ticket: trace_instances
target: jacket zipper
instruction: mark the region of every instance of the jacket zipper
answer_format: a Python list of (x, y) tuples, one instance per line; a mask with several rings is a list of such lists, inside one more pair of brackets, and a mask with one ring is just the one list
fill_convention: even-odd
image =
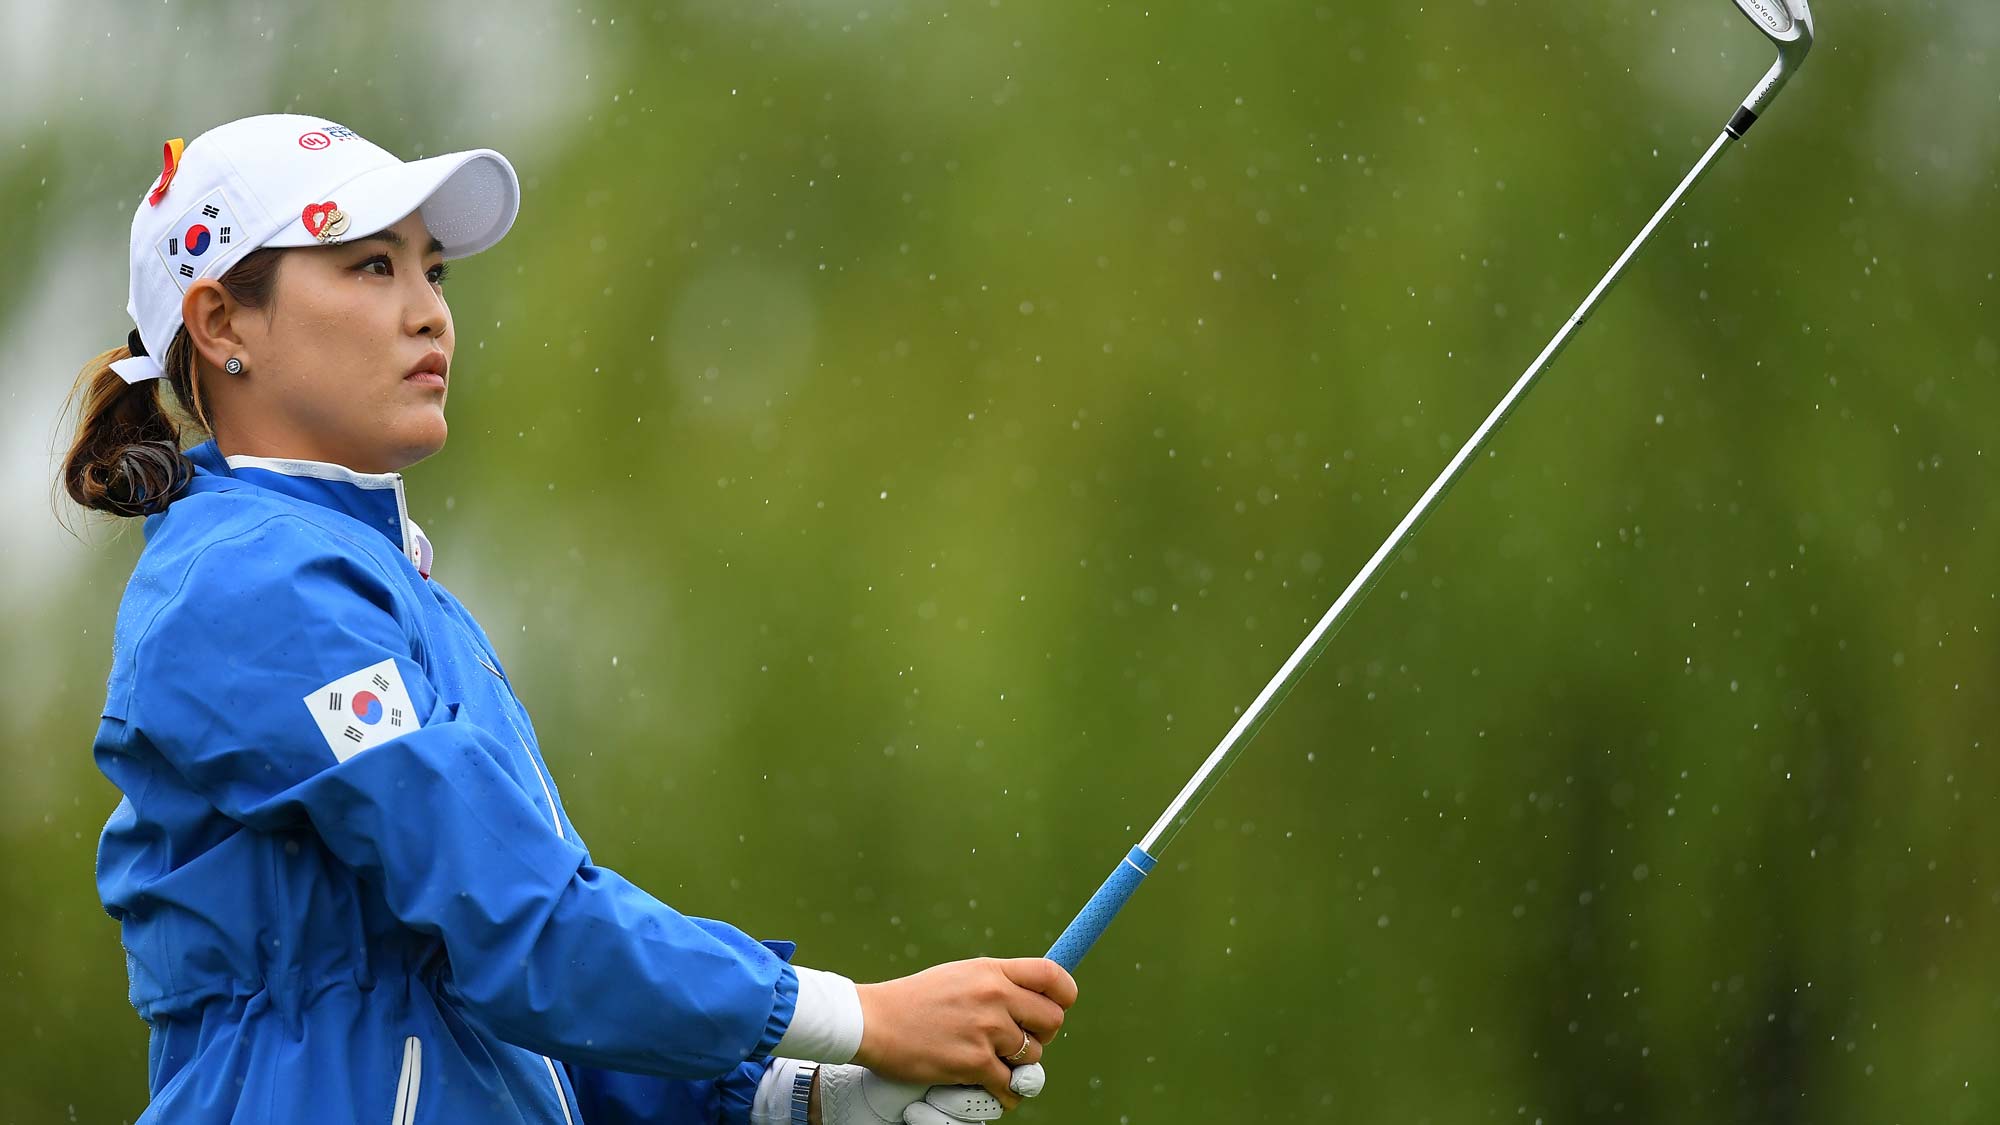
[(405, 1039), (402, 1065), (392, 1119), (392, 1125), (412, 1125), (415, 1119), (421, 1082), (422, 1048), (420, 1039), (414, 1035)]
[[(517, 729), (517, 739), (542, 785), (559, 838), (567, 839), (555, 803), (547, 782), (528, 747)], [(568, 1099), (552, 1060), (546, 1056), (542, 1056), (563, 1113), (565, 1125), (575, 1125), (569, 1109)]]
[(574, 1125), (574, 1121), (571, 1115), (567, 1098), (553, 1063), (547, 1056), (543, 1056), (550, 1077), (562, 1109), (565, 1125)]
[[(525, 741), (518, 728), (515, 728), (517, 740), (535, 773), (542, 787), (551, 812), (552, 820), (560, 839), (567, 839), (547, 778)], [(512, 726), (511, 716), (509, 721)]]
[[(519, 727), (510, 714), (503, 714), (517, 738), (517, 742), (543, 790), (558, 838), (567, 840), (567, 836), (548, 781)], [(552, 1060), (544, 1055), (543, 1060), (562, 1111), (565, 1125), (575, 1125), (569, 1106), (569, 1101)], [(480, 654), (479, 662), (503, 682), (511, 696), (511, 685), (501, 673)]]
[[(545, 798), (548, 803), (552, 821), (559, 837), (566, 840), (567, 836), (547, 779), (511, 715), (506, 715), (507, 721), (516, 734), (517, 741), (543, 789)], [(568, 1099), (552, 1059), (544, 1055), (543, 1060), (562, 1111), (565, 1125), (576, 1125), (570, 1112)]]
[[(548, 779), (526, 742), (525, 736), (511, 714), (504, 714), (510, 728), (516, 735), (518, 744), (522, 750), (542, 789), (550, 812), (552, 821), (559, 838), (567, 840), (567, 833), (563, 826)], [(511, 684), (495, 665), (487, 661), (483, 653), (478, 653), (475, 645), (476, 660), (501, 681), (516, 704), (521, 706), (517, 696), (513, 696)]]

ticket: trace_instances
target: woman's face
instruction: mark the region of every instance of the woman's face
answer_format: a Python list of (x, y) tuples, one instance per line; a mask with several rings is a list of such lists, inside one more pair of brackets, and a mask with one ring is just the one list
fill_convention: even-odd
[[(236, 308), (228, 317), (232, 337), (218, 349), (200, 348), (214, 370), (203, 371), (203, 387), (222, 452), (326, 461), (369, 473), (398, 471), (437, 452), (446, 441), (445, 408), (455, 336), (442, 288), (443, 254), (416, 212), (386, 230), (337, 245), (290, 250), (280, 259), (272, 299), (261, 309)], [(219, 369), (230, 353), (244, 360), (245, 372), (234, 377)], [(411, 374), (428, 361), (437, 373)]]

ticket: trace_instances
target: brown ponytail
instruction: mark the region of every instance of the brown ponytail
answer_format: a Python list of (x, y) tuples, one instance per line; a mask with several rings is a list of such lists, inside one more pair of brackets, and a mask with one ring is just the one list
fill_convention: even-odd
[[(78, 505), (120, 516), (141, 516), (164, 510), (185, 488), (195, 471), (182, 452), (182, 426), (190, 423), (201, 433), (212, 437), (215, 430), (204, 408), (191, 340), (184, 326), (177, 330), (160, 361), (167, 378), (127, 384), (109, 365), (132, 354), (126, 346), (115, 347), (96, 356), (83, 367), (68, 401), (80, 402), (77, 432), (63, 463), (61, 484)], [(221, 279), (222, 286), (243, 306), (261, 309), (270, 299), (283, 250), (268, 247), (250, 253)], [(178, 422), (161, 400), (160, 384), (169, 385), (182, 417)]]

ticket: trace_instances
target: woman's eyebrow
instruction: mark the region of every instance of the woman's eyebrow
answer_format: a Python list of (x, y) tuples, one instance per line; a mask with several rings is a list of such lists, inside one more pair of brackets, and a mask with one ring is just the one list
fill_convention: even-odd
[[(391, 228), (350, 240), (345, 244), (350, 245), (370, 241), (383, 241), (398, 249), (408, 244), (405, 238)], [(429, 242), (426, 253), (442, 253), (444, 248), (441, 240), (433, 236)]]

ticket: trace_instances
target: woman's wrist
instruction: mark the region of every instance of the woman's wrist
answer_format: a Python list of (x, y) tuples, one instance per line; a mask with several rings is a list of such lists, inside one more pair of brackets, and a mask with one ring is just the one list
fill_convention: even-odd
[(880, 1000), (879, 994), (883, 986), (879, 983), (856, 984), (856, 1000), (862, 1016), (862, 1034), (858, 1042), (852, 1062), (858, 1065), (873, 1067), (879, 1060), (879, 1040), (882, 1029), (882, 1020), (869, 1018), (870, 1008)]

